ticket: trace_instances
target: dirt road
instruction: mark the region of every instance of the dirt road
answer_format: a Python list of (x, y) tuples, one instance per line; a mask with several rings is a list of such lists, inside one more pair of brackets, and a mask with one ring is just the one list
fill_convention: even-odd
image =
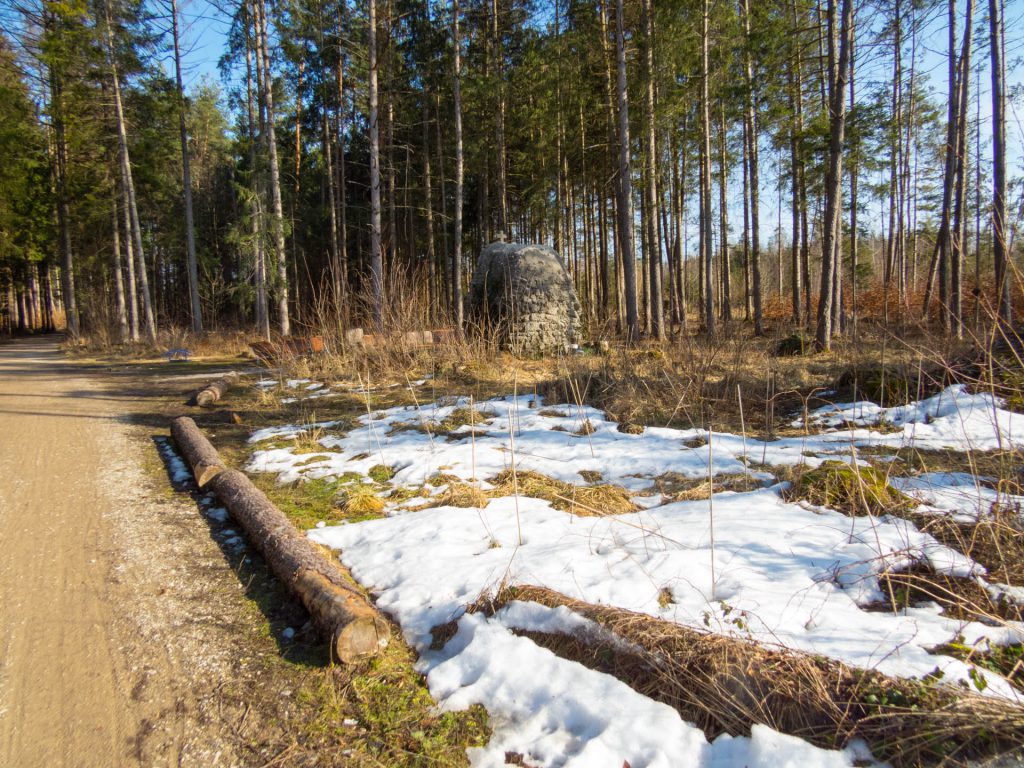
[(105, 385), (101, 371), (87, 371), (62, 359), (56, 337), (0, 344), (0, 766), (234, 765), (248, 762), (237, 755), (239, 706), (227, 706), (218, 694), (246, 655), (237, 630), (245, 612), (239, 584), (190, 499), (175, 496), (139, 468), (142, 454), (155, 453), (152, 430), (129, 423), (124, 414), (138, 410), (137, 394)]

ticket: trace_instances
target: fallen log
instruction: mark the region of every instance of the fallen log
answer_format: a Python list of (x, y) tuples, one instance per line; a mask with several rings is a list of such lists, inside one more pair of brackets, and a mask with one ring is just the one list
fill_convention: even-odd
[(226, 470), (216, 475), (210, 483), (211, 489), (245, 530), (250, 540), (260, 552), (277, 577), (299, 598), (310, 614), (315, 624), (329, 640), (333, 656), (345, 664), (376, 655), (387, 645), (390, 635), (389, 625), (371, 605), (365, 596), (348, 581), (340, 566), (322, 556), (311, 541), (297, 531), (293, 525), (245, 475), (235, 470)]
[(171, 426), (171, 435), (192, 471), (195, 477), (197, 485), (202, 488), (214, 477), (226, 469), (216, 450), (199, 429), (191, 418), (183, 416), (173, 419)]
[(238, 385), (240, 378), (238, 374), (232, 371), (226, 374), (222, 377), (208, 384), (202, 389), (197, 392), (194, 397), (194, 403), (199, 406), (206, 407), (212, 405), (220, 399), (226, 391), (233, 387)]

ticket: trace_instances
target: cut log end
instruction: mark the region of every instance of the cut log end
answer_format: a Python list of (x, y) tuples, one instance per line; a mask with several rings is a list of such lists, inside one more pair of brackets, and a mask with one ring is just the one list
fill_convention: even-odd
[(221, 378), (212, 382), (195, 394), (194, 399), (195, 404), (201, 407), (208, 407), (216, 403), (224, 394), (227, 390), (238, 385), (240, 381), (240, 377), (237, 373), (232, 371), (226, 374)]
[(296, 573), (292, 586), (309, 611), (315, 623), (330, 636), (333, 657), (345, 664), (376, 655), (388, 644), (390, 637), (390, 627), (355, 588), (339, 586), (318, 570), (303, 568)]
[(390, 629), (386, 622), (377, 616), (367, 616), (355, 620), (341, 628), (335, 630), (331, 639), (331, 651), (335, 659), (347, 665), (376, 656), (388, 645), (390, 638)]

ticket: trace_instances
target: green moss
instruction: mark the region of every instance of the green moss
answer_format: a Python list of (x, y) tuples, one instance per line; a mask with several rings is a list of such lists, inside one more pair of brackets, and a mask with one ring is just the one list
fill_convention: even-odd
[(457, 766), (466, 764), (465, 748), (485, 745), (490, 734), (486, 712), (479, 704), (458, 712), (439, 712), (421, 677), (412, 668), (412, 655), (403, 644), (391, 643), (383, 654), (370, 662), (365, 672), (354, 677), (351, 682), (351, 694), (360, 728), (357, 743), (361, 750), (379, 760), (377, 765), (398, 766)]
[(896, 514), (912, 510), (917, 505), (914, 501), (889, 485), (887, 475), (883, 472), (872, 467), (853, 466), (844, 462), (827, 461), (815, 469), (806, 471), (795, 478), (790, 488), (784, 494), (789, 501), (803, 500), (815, 505), (828, 507), (852, 515), (865, 515)]
[(252, 480), (285, 515), (301, 530), (307, 530), (314, 527), (318, 521), (335, 521), (339, 519), (338, 511), (334, 506), (334, 499), (338, 489), (339, 481), (335, 479), (310, 479), (288, 486), (279, 485), (272, 475), (257, 474), (252, 476)]
[(775, 356), (799, 356), (812, 349), (812, 345), (809, 339), (800, 334), (795, 333), (779, 340), (775, 347), (774, 352)]
[(449, 433), (467, 425), (473, 426), (487, 423), (495, 416), (492, 412), (466, 406), (461, 406), (454, 409), (448, 417), (434, 425), (436, 433)]
[(367, 474), (374, 481), (381, 484), (388, 482), (394, 477), (395, 473), (394, 469), (386, 465), (378, 464), (370, 468)]

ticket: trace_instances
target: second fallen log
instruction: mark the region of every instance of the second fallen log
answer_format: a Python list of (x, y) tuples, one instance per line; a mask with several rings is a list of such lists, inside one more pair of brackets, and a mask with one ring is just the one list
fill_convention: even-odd
[(250, 541), (256, 546), (275, 574), (303, 603), (317, 626), (329, 639), (333, 655), (342, 662), (349, 663), (378, 654), (390, 640), (390, 627), (357, 588), (347, 581), (340, 567), (322, 556), (311, 541), (299, 533), (283, 513), (242, 473), (234, 470), (226, 470), (212, 479), (210, 487), (232, 515), (244, 528)]
[(217, 451), (202, 433), (191, 418), (183, 416), (173, 419), (171, 426), (171, 434), (174, 441), (180, 450), (193, 473), (197, 484), (201, 489), (214, 477), (227, 469), (221, 460)]
[(240, 378), (237, 373), (232, 371), (226, 374), (222, 377), (210, 383), (195, 394), (194, 399), (195, 404), (199, 406), (206, 407), (212, 405), (220, 399), (227, 390), (239, 384)]

